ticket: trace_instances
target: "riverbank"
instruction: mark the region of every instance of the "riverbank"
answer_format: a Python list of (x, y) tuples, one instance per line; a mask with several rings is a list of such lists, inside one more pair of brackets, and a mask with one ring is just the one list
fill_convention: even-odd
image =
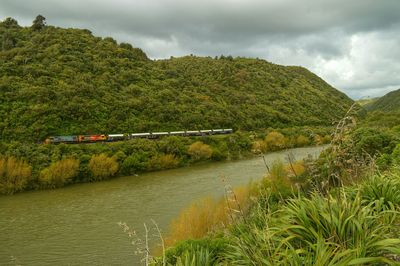
[(201, 162), (235, 160), (249, 157), (266, 152), (327, 143), (330, 139), (330, 128), (322, 127), (318, 128), (299, 127), (276, 130), (270, 129), (257, 133), (251, 132), (237, 132), (227, 135), (200, 137), (165, 137), (158, 140), (141, 139), (119, 142), (69, 145), (65, 144), (54, 145), (17, 143), (0, 143), (0, 194), (13, 194), (20, 191), (60, 188), (70, 184), (101, 181), (120, 176), (126, 176), (192, 165)]

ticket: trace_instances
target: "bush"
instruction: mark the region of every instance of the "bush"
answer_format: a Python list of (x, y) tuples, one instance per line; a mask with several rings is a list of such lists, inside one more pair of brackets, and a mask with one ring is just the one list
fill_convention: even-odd
[(306, 146), (310, 144), (310, 142), (309, 138), (306, 137), (302, 135), (299, 135), (296, 139), (296, 145), (297, 147), (301, 147)]
[(197, 141), (190, 145), (188, 149), (188, 153), (192, 158), (193, 160), (197, 161), (201, 160), (205, 160), (209, 159), (212, 155), (213, 151), (211, 147), (208, 145), (200, 141)]
[(142, 154), (136, 153), (132, 155), (127, 157), (126, 157), (121, 166), (121, 172), (126, 175), (129, 175), (137, 173), (146, 170), (148, 166), (148, 159)]
[(156, 170), (167, 169), (176, 168), (179, 164), (179, 159), (176, 158), (175, 155), (171, 154), (166, 154), (162, 155), (158, 155), (150, 159), (149, 166), (151, 170)]
[(272, 131), (266, 136), (265, 141), (269, 151), (274, 151), (282, 149), (286, 147), (287, 141), (287, 140), (284, 135), (278, 132), (274, 131)]
[(376, 154), (385, 150), (391, 144), (392, 138), (390, 135), (378, 129), (370, 128), (359, 128), (353, 133), (353, 138), (355, 142), (355, 148), (359, 153), (366, 152), (372, 156)]
[(66, 183), (70, 183), (74, 177), (78, 174), (80, 162), (78, 160), (70, 158), (66, 158), (52, 164), (47, 168), (43, 169), (40, 173), (39, 180), (45, 187), (49, 187), (53, 188), (60, 187), (64, 186)]
[(119, 165), (115, 158), (111, 157), (108, 157), (108, 156), (104, 154), (99, 154), (101, 155), (93, 155), (89, 163), (89, 168), (92, 174), (92, 180), (102, 180), (112, 176), (117, 173), (119, 166)]
[(268, 146), (265, 141), (261, 140), (255, 140), (257, 141), (253, 142), (252, 151), (253, 153), (258, 154), (262, 154), (268, 151)]
[(30, 179), (32, 174), (32, 169), (30, 165), (24, 161), (17, 159), (14, 157), (0, 157), (0, 193), (5, 194), (12, 194), (19, 191), (23, 190), (26, 186)]

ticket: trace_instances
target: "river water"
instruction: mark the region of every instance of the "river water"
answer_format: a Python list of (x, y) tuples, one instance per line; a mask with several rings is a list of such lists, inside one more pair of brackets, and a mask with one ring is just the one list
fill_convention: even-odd
[[(194, 200), (208, 196), (218, 197), (224, 194), (224, 185), (220, 177), (225, 177), (232, 186), (245, 185), (251, 180), (258, 180), (267, 173), (262, 157), (218, 163), (209, 163), (177, 169), (148, 173), (137, 176), (123, 177), (96, 183), (78, 184), (55, 190), (27, 192), (10, 196), (0, 196), (0, 265), (140, 265), (142, 256), (134, 253), (139, 245), (132, 245), (129, 237), (117, 223), (124, 222), (136, 230), (139, 238), (144, 239), (144, 223), (151, 228), (153, 219), (162, 232), (166, 232), (172, 219), (178, 215), (181, 209), (187, 206)], [(266, 154), (265, 159), (269, 164), (278, 159), (284, 160), (290, 151), (298, 160), (310, 155), (316, 157), (324, 147), (307, 147)], [(148, 235), (152, 239), (154, 231)]]

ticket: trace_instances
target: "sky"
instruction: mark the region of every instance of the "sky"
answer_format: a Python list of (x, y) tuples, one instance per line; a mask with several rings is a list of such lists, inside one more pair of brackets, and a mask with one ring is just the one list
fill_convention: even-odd
[(0, 0), (0, 20), (10, 17), (14, 18), (23, 26), (30, 26), (34, 18), (40, 13), (46, 18), (47, 24), (67, 28), (85, 28), (91, 30), (94, 35), (104, 37), (110, 36), (120, 42), (127, 42), (142, 49), (151, 59), (158, 59), (188, 55), (209, 56), (226, 55), (259, 58), (278, 64), (303, 66), (315, 73), (333, 86), (355, 99), (374, 97), (383, 95), (390, 91), (400, 88), (400, 0), (197, 0), (114, 0), (110, 1), (88, 0)]

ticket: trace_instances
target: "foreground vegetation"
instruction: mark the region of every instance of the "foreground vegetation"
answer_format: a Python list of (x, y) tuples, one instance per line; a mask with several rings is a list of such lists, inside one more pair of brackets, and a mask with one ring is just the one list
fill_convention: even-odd
[[(376, 115), (372, 114), (358, 126), (352, 116), (347, 116), (339, 123), (329, 149), (316, 161), (296, 162), (289, 156), (287, 166), (280, 161), (268, 167), (269, 174), (262, 182), (234, 190), (226, 188), (226, 198), (219, 201), (208, 199), (195, 203), (187, 209), (172, 223), (170, 233), (164, 241), (164, 249), (161, 256), (151, 263), (158, 265), (400, 265), (400, 129), (398, 124), (393, 126), (389, 115), (374, 121)], [(379, 130), (375, 125), (379, 121)]]
[(174, 168), (207, 161), (235, 160), (257, 154), (289, 148), (323, 144), (329, 142), (330, 128), (321, 127), (317, 128), (300, 127), (277, 130), (271, 129), (254, 133), (249, 133), (238, 132), (228, 135), (189, 138), (176, 136), (162, 138), (158, 140), (140, 139), (111, 143), (78, 144), (74, 145), (62, 144), (58, 145), (44, 144), (23, 144), (19, 142), (12, 142), (8, 144), (0, 144), (0, 194), (12, 194), (19, 191), (62, 187), (66, 185), (74, 183), (98, 181), (124, 175), (133, 175), (145, 172)]

